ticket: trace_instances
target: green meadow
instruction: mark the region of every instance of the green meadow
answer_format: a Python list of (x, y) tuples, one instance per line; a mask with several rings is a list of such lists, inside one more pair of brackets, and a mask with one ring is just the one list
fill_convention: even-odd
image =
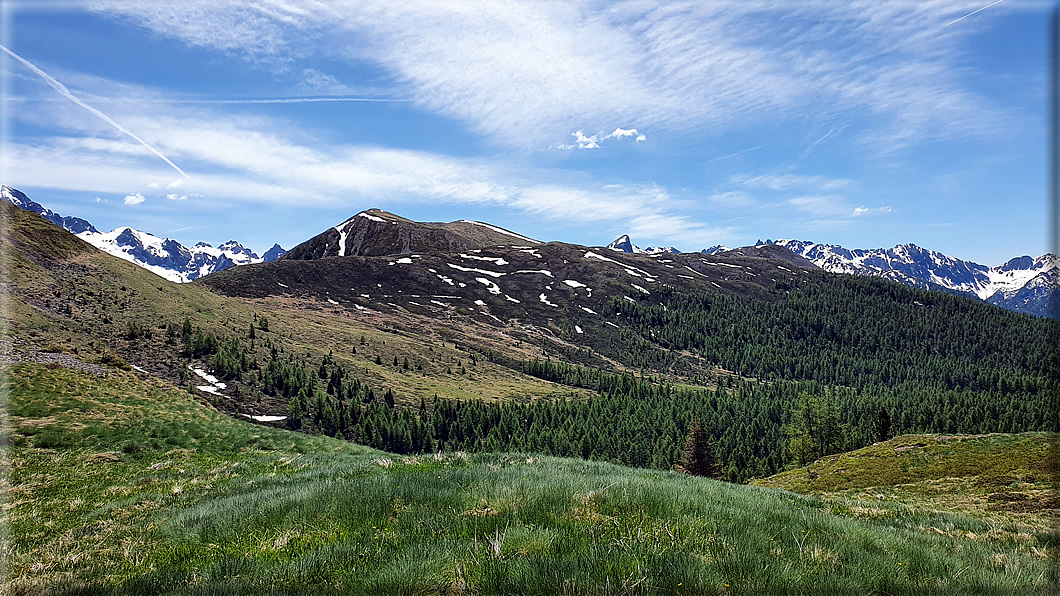
[(737, 485), (668, 472), (524, 454), (441, 454), (410, 457), (395, 456), (337, 440), (274, 429), (225, 417), (180, 388), (112, 369), (103, 377), (59, 367), (23, 363), (8, 369), (4, 517), (5, 594), (242, 594), (417, 593), (926, 594), (1050, 594), (1056, 589), (1056, 534), (891, 499), (805, 496), (779, 489)]

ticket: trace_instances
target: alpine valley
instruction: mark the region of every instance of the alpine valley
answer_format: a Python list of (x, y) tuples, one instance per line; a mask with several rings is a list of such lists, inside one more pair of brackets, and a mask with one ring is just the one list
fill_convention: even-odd
[(58, 215), (3, 186), (2, 217), (4, 369), (5, 594), (755, 593), (1052, 594), (1057, 588), (1060, 501), (1055, 492), (1058, 321), (1042, 316), (1056, 273), (1054, 257), (1021, 258), (991, 269), (907, 245), (886, 251), (858, 251), (786, 240), (684, 254), (671, 249), (638, 250), (626, 236), (607, 248), (548, 242), (482, 222), (422, 223), (375, 208), (360, 212), (283, 253), (278, 247), (259, 257), (236, 243), (190, 248), (125, 227), (104, 235), (84, 220)]

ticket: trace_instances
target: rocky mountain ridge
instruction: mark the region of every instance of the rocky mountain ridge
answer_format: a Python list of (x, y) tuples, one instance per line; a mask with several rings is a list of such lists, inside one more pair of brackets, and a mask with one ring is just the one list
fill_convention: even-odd
[(181, 283), (193, 281), (208, 274), (238, 265), (273, 261), (284, 255), (284, 249), (276, 244), (261, 257), (233, 239), (217, 247), (201, 242), (189, 248), (174, 240), (160, 237), (126, 226), (120, 227), (108, 232), (101, 232), (86, 220), (74, 217), (64, 217), (31, 200), (22, 192), (5, 185), (0, 185), (0, 198), (28, 211), (35, 213), (73, 233), (90, 244), (108, 253), (136, 264), (170, 281)]

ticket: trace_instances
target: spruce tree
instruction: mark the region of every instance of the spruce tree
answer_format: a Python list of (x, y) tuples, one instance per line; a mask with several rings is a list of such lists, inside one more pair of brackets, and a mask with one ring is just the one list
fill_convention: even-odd
[(877, 441), (882, 442), (891, 438), (891, 418), (887, 408), (882, 408), (877, 415), (874, 422), (874, 434)]
[(722, 474), (722, 466), (715, 456), (714, 447), (706, 431), (698, 419), (694, 419), (685, 442), (685, 447), (678, 468), (688, 474), (718, 479)]

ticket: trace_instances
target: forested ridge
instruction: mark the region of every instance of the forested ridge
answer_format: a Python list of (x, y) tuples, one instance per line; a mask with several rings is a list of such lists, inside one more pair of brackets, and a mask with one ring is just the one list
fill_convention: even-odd
[(759, 300), (731, 294), (679, 291), (671, 286), (658, 287), (650, 298), (611, 300), (604, 314), (622, 320), (627, 327), (669, 349), (691, 351), (710, 362), (748, 377), (764, 379), (814, 380), (827, 384), (861, 387), (910, 383), (933, 390), (964, 389), (1035, 394), (1049, 390), (1050, 355), (1060, 322), (1008, 311), (960, 297), (911, 288), (869, 276), (843, 276), (819, 272), (796, 282), (776, 285), (787, 293), (778, 300)]

